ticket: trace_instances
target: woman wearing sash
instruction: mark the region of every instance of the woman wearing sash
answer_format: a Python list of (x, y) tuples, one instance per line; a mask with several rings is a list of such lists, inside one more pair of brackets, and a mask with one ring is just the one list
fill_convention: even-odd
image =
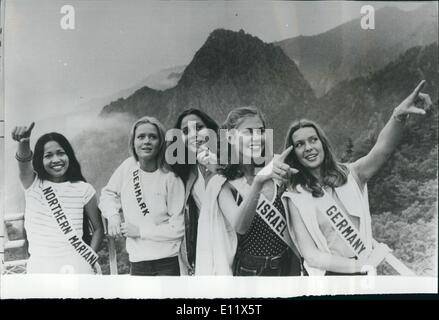
[[(71, 145), (63, 135), (54, 132), (45, 134), (38, 139), (33, 153), (30, 148), (30, 137), (34, 122), (28, 127), (15, 127), (12, 133), (12, 138), (18, 142), (18, 149), (16, 155), (19, 168), (19, 178), (25, 190), (25, 199), (26, 203), (24, 224), (29, 244), (30, 257), (27, 263), (27, 273), (100, 273), (97, 251), (103, 238), (103, 227), (93, 187), (85, 181)], [(91, 222), (93, 227), (93, 233), (90, 244), (83, 241), (83, 234), (87, 234), (88, 218)]]
[[(285, 211), (280, 198), (282, 191), (278, 183), (273, 179), (284, 180), (288, 172), (276, 174), (273, 169), (269, 174), (257, 175), (265, 163), (265, 159), (271, 160), (270, 141), (266, 141), (265, 120), (257, 109), (250, 107), (233, 109), (229, 114), (222, 128), (227, 130), (229, 163), (224, 166), (220, 165), (218, 169), (219, 175), (212, 178), (206, 190), (206, 198), (201, 211), (198, 229), (199, 235), (197, 243), (197, 262), (196, 273), (202, 275), (271, 276), (300, 275), (300, 261), (291, 249), (292, 242), (285, 230)], [(259, 214), (257, 209), (267, 204), (271, 209), (264, 208), (265, 212), (270, 211), (272, 225), (263, 218), (264, 213)]]
[(410, 114), (425, 114), (424, 109), (416, 107), (421, 104), (426, 109), (432, 104), (429, 95), (419, 92), (426, 81), (422, 81), (412, 93), (398, 106), (394, 110), (392, 116), (380, 133), (372, 150), (365, 156), (350, 164), (342, 164), (336, 161), (326, 136), (319, 126), (311, 121), (303, 120), (293, 123), (288, 132), (285, 146), (294, 148), (285, 161), (288, 165), (299, 170), (292, 180), (289, 191), (284, 194), (289, 212), (290, 220), (299, 249), (305, 260), (305, 265), (310, 275), (355, 275), (364, 274), (368, 271), (374, 272), (377, 266), (391, 250), (384, 244), (373, 243), (367, 191), (367, 182), (379, 169), (395, 149), (405, 128), (407, 119)]
[[(129, 257), (131, 275), (164, 275), (175, 276), (180, 275), (178, 255), (184, 232), (183, 206), (184, 202), (184, 186), (181, 180), (174, 173), (167, 170), (165, 160), (165, 130), (162, 124), (156, 119), (152, 117), (144, 117), (135, 122), (130, 132), (129, 146), (132, 156), (124, 161), (115, 171), (102, 191), (99, 205), (103, 214), (108, 220), (108, 231), (110, 236), (123, 235), (126, 239), (126, 247)], [(121, 222), (120, 212), (122, 211), (125, 222)]]
[[(185, 235), (181, 247), (181, 274), (194, 275), (195, 269), (196, 249), (198, 218), (204, 196), (206, 183), (216, 171), (216, 146), (218, 125), (212, 118), (202, 111), (197, 109), (192, 108), (186, 110), (179, 115), (175, 124), (174, 129), (178, 129), (185, 147), (184, 164), (175, 164), (171, 166), (175, 173), (181, 178), (185, 185), (185, 194), (184, 199), (185, 207), (184, 211), (185, 231)], [(209, 142), (215, 144), (213, 152), (208, 149)], [(192, 163), (189, 159), (193, 159)]]

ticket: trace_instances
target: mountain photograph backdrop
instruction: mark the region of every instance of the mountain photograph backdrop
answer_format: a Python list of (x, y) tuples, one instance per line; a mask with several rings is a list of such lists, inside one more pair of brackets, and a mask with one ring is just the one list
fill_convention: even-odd
[[(88, 128), (76, 136), (73, 143), (87, 180), (99, 191), (107, 182), (113, 172), (128, 155), (128, 135), (131, 124), (138, 118), (145, 115), (155, 116), (168, 128), (172, 127), (178, 115), (187, 108), (194, 107), (206, 112), (221, 124), (228, 112), (237, 107), (251, 105), (260, 109), (266, 116), (268, 128), (274, 128), (275, 152), (282, 152), (287, 128), (294, 119), (308, 118), (319, 122), (327, 133), (340, 159), (345, 162), (354, 161), (368, 152), (395, 107), (413, 90), (421, 79), (428, 81), (423, 91), (429, 93), (435, 105), (424, 117), (411, 117), (407, 130), (397, 150), (368, 186), (375, 239), (386, 243), (394, 250), (394, 254), (419, 275), (437, 276), (437, 191), (438, 89), (439, 85), (438, 62), (437, 13), (431, 10), (431, 3), (411, 12), (406, 12), (393, 8), (384, 8), (376, 12), (376, 31), (361, 30), (359, 19), (351, 21), (319, 35), (293, 38), (274, 43), (267, 43), (243, 30), (237, 32), (223, 29), (213, 30), (187, 66), (174, 72), (160, 74), (161, 83), (169, 83), (155, 88), (144, 86), (126, 97), (121, 97), (102, 107), (98, 119)], [(127, 257), (122, 240), (118, 240), (119, 273), (128, 273)], [(105, 274), (109, 273), (107, 246), (103, 246), (101, 254)], [(382, 274), (393, 274), (394, 270), (384, 263), (378, 271)], [(19, 211), (24, 206), (21, 202), (10, 210)]]
[(279, 46), (290, 58), (296, 62), (304, 76), (319, 97), (323, 95), (341, 81), (353, 79), (359, 76), (367, 76), (383, 67), (411, 47), (428, 45), (438, 40), (437, 9), (435, 3), (429, 3), (415, 10), (406, 12), (395, 7), (387, 7), (376, 11), (375, 16), (376, 29), (366, 31), (360, 28), (360, 19), (353, 20), (321, 34), (310, 36), (301, 36), (276, 42), (275, 45)]

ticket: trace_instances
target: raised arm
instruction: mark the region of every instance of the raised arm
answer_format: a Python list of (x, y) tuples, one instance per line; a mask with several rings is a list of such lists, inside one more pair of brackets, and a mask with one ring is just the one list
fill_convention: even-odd
[(411, 94), (395, 108), (391, 117), (380, 133), (374, 146), (369, 153), (352, 164), (352, 168), (355, 170), (361, 185), (365, 184), (380, 168), (394, 151), (405, 129), (405, 124), (407, 119), (410, 114), (415, 114), (424, 115), (426, 111), (431, 105), (431, 100), (428, 94), (421, 93), (421, 90), (425, 84), (425, 80), (422, 80)]
[(18, 142), (18, 147), (16, 155), (16, 158), (18, 162), (19, 172), (19, 177), (22, 184), (25, 189), (29, 188), (35, 178), (35, 173), (32, 166), (32, 162), (33, 154), (30, 148), (30, 138), (31, 132), (34, 127), (35, 123), (33, 121), (29, 127), (23, 126), (14, 127), (14, 128), (11, 134), (12, 135), (12, 139)]
[(239, 206), (237, 205), (232, 193), (230, 184), (225, 183), (218, 197), (218, 203), (221, 211), (237, 233), (241, 234), (245, 234), (249, 228), (255, 214), (259, 196), (265, 181), (261, 176), (256, 176), (249, 192), (249, 196), (245, 198)]
[(245, 198), (239, 206), (236, 203), (229, 184), (225, 184), (218, 197), (219, 206), (221, 210), (238, 234), (245, 234), (250, 227), (255, 214), (260, 194), (263, 188), (265, 183), (275, 179), (286, 182), (291, 172), (297, 172), (297, 170), (291, 168), (283, 162), (291, 151), (293, 147), (289, 147), (278, 157), (261, 170), (259, 174), (255, 176), (249, 192), (249, 196)]

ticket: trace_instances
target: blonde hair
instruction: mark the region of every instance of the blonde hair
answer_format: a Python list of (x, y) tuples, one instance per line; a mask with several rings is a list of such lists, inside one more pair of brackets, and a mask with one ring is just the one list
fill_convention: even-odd
[(136, 130), (140, 125), (145, 124), (150, 124), (156, 127), (158, 133), (159, 141), (159, 148), (156, 160), (157, 166), (161, 170), (166, 172), (169, 171), (168, 165), (165, 161), (165, 152), (166, 148), (165, 133), (165, 128), (159, 120), (154, 117), (144, 116), (136, 121), (133, 125), (130, 132), (129, 143), (129, 148), (130, 154), (134, 157), (137, 162), (139, 160), (138, 156), (135, 151), (134, 143)]
[[(245, 119), (253, 117), (258, 117), (261, 121), (265, 129), (266, 123), (264, 115), (254, 106), (245, 106), (243, 107), (236, 108), (230, 111), (224, 123), (222, 124), (221, 129), (225, 129), (229, 130), (237, 128)], [(231, 158), (232, 148), (230, 144), (228, 144), (228, 157), (229, 155), (228, 163), (219, 165), (217, 172), (225, 177), (229, 180), (234, 180), (244, 175), (244, 174), (241, 168), (243, 165), (231, 163)], [(266, 143), (267, 148), (264, 151), (264, 155), (272, 155), (272, 147), (270, 143)]]

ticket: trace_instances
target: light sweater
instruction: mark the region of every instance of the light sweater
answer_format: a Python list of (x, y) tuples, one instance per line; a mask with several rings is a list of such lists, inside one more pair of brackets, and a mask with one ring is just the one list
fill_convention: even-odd
[[(180, 178), (171, 172), (164, 172), (159, 169), (153, 172), (142, 171), (134, 158), (127, 158), (115, 171), (106, 186), (102, 189), (99, 206), (103, 215), (107, 218), (117, 214), (122, 210), (125, 222), (138, 226), (140, 231), (140, 238), (134, 238), (128, 237), (126, 241), (126, 247), (131, 262), (154, 260), (168, 257), (177, 256), (184, 233), (184, 218), (183, 214), (184, 196), (184, 186)], [(147, 207), (148, 213), (141, 209), (135, 195), (133, 173), (138, 168), (143, 199)]]

